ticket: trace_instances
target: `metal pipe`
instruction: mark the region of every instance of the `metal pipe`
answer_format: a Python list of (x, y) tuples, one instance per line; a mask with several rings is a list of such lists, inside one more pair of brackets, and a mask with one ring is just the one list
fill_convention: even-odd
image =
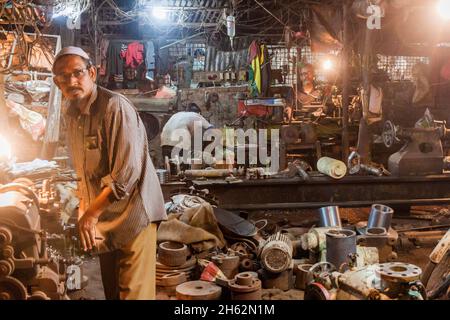
[(205, 33), (203, 30), (202, 32), (192, 35), (182, 39), (178, 40), (167, 45), (163, 46), (159, 48), (161, 50), (172, 46), (182, 42), (196, 37), (201, 35)]
[(400, 230), (394, 230), (398, 233), (401, 233), (411, 231), (426, 230), (430, 230), (442, 228), (450, 228), (450, 224), (447, 224), (443, 225), (435, 225), (424, 227), (411, 228)]
[(226, 177), (231, 175), (232, 173), (230, 170), (226, 169), (207, 169), (203, 170), (185, 170), (183, 174), (187, 177)]
[(254, 0), (258, 5), (273, 17), (281, 24), (285, 27), (287, 27), (287, 25), (283, 22), (269, 10), (266, 8), (260, 3), (256, 0)]
[(320, 227), (341, 227), (341, 221), (339, 211), (339, 207), (335, 206), (326, 206), (328, 207), (323, 207), (319, 209), (320, 225)]
[(412, 231), (404, 232), (404, 236), (408, 238), (435, 238), (440, 239), (445, 235), (446, 231), (442, 230), (437, 230), (433, 231)]
[(356, 254), (356, 232), (349, 230), (341, 229), (343, 230), (329, 230), (326, 234), (326, 261), (332, 263), (341, 273), (341, 270), (344, 265), (348, 265), (348, 263), (352, 254)]
[(373, 204), (371, 210), (368, 221), (367, 228), (383, 227), (388, 231), (391, 225), (391, 222), (394, 211), (393, 209), (387, 206), (380, 204)]

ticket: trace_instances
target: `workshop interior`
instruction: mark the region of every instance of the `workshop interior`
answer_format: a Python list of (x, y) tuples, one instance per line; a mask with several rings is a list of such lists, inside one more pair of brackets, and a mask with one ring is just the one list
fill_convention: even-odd
[[(129, 0), (0, 0), (0, 222), (0, 300), (106, 300), (101, 276), (98, 251), (82, 249), (78, 220), (81, 192), (71, 153), (63, 92), (54, 81), (53, 63), (61, 50), (69, 46), (82, 48), (89, 56), (96, 73), (96, 84), (126, 98), (134, 107), (145, 127), (148, 152), (163, 196), (167, 218), (157, 223), (155, 272), (156, 300), (450, 300), (450, 123), (450, 46), (450, 0)], [(201, 118), (199, 147), (197, 131), (193, 131), (179, 154), (170, 136), (176, 129), (191, 128), (187, 116)], [(63, 77), (79, 78), (84, 70)], [(214, 140), (204, 136), (213, 131)]]

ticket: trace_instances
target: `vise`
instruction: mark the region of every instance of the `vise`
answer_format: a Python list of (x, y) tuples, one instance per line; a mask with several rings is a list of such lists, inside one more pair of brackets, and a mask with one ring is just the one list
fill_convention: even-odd
[(385, 146), (389, 148), (396, 142), (406, 141), (406, 142), (400, 150), (389, 157), (388, 164), (388, 171), (395, 176), (412, 176), (423, 175), (442, 174), (443, 170), (444, 154), (441, 139), (449, 138), (448, 130), (443, 121), (434, 121), (434, 126), (427, 128), (404, 128), (394, 125), (390, 120), (385, 122), (382, 135)]

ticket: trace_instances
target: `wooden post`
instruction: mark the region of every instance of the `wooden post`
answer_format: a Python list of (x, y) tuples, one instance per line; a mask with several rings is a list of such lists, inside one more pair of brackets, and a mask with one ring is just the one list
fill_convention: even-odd
[(351, 10), (350, 8), (352, 0), (344, 0), (343, 5), (343, 40), (344, 44), (343, 53), (343, 89), (342, 106), (343, 110), (342, 129), (342, 158), (346, 164), (349, 153), (349, 144), (348, 121), (348, 111), (350, 100), (349, 101), (350, 82), (349, 84), (350, 77), (350, 73), (349, 66), (351, 49), (350, 46), (350, 26)]
[(372, 40), (373, 32), (370, 28), (366, 28), (365, 37), (364, 48), (362, 60), (362, 77), (363, 83), (362, 106), (363, 115), (361, 119), (360, 124), (357, 147), (357, 150), (361, 157), (361, 162), (365, 164), (371, 162), (371, 140), (369, 128), (368, 124), (369, 110), (370, 97), (371, 87), (371, 70), (372, 48)]
[(59, 139), (60, 122), (61, 110), (61, 93), (59, 89), (53, 83), (50, 93), (48, 108), (48, 114), (45, 133), (44, 137), (43, 146), (41, 152), (41, 157), (44, 159), (52, 159), (55, 155)]
[(364, 93), (363, 104), (362, 103), (363, 111), (363, 116), (366, 121), (368, 119), (369, 107), (371, 80), (371, 69), (370, 71), (372, 52), (372, 35), (373, 31), (366, 27), (365, 37), (364, 50), (362, 60), (362, 76)]

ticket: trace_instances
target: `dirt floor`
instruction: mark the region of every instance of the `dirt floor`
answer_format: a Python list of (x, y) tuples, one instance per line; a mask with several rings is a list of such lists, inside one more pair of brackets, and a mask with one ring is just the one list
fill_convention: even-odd
[[(272, 210), (250, 213), (241, 213), (241, 215), (254, 222), (262, 219), (267, 221), (267, 225), (264, 229), (268, 234), (285, 228), (309, 228), (318, 224), (317, 214), (317, 210), (277, 211)], [(450, 224), (450, 216), (448, 207), (428, 206), (426, 207), (413, 207), (410, 212), (400, 210), (396, 210), (392, 223), (392, 227), (397, 230), (403, 230), (411, 228), (423, 227), (434, 225)], [(398, 256), (397, 261), (410, 263), (418, 266), (423, 269), (428, 261), (428, 256), (437, 243), (438, 239), (429, 239), (425, 241), (421, 241), (416, 239), (406, 239), (400, 235), (396, 248)], [(93, 299), (100, 300), (104, 299), (103, 286), (102, 287), (98, 258), (91, 257), (84, 260), (84, 274), (89, 277), (89, 283), (85, 289), (69, 294), (72, 299)], [(360, 208), (350, 209), (340, 208), (340, 215), (344, 226), (353, 225), (361, 221), (367, 221), (370, 208)], [(285, 292), (277, 289), (263, 289), (263, 300), (299, 300), (303, 299), (303, 291), (293, 289)], [(168, 299), (167, 295), (159, 294), (158, 299)]]

